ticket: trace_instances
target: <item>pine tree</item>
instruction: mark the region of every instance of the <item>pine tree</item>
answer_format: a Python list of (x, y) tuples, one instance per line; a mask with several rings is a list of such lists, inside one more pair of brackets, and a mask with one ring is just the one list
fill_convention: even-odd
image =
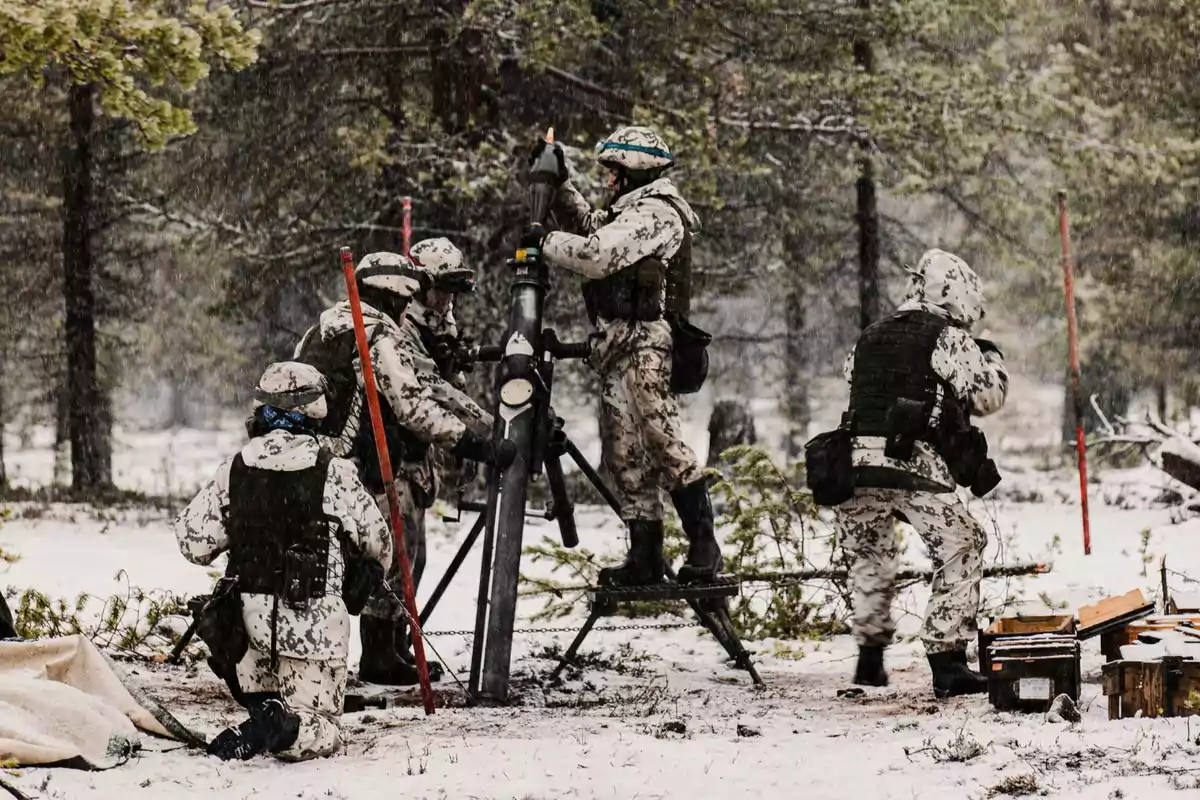
[(179, 12), (162, 3), (139, 0), (50, 0), (36, 4), (6, 0), (0, 3), (0, 50), (4, 51), (0, 75), (13, 75), (40, 90), (43, 97), (62, 103), (66, 132), (62, 163), (61, 191), (63, 226), (62, 250), (66, 351), (66, 385), (73, 468), (72, 483), (76, 490), (91, 491), (111, 480), (109, 433), (111, 423), (97, 375), (97, 323), (94, 240), (97, 234), (95, 181), (98, 115), (132, 121), (148, 148), (162, 147), (169, 138), (195, 131), (189, 111), (173, 103), (172, 92), (192, 89), (214, 66), (239, 70), (254, 60), (258, 34), (245, 32), (228, 7), (211, 10), (197, 4)]

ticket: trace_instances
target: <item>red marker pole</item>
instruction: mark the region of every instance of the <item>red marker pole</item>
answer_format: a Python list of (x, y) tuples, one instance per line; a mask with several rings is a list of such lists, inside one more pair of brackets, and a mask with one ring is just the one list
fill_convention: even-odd
[(1080, 485), (1084, 549), (1085, 555), (1090, 555), (1091, 549), (1087, 477), (1086, 450), (1084, 431), (1084, 407), (1080, 384), (1080, 371), (1076, 313), (1070, 252), (1070, 235), (1066, 193), (1061, 191), (1058, 195), (1059, 205), (1059, 223), (1068, 331), (1069, 354), (1076, 433), (1077, 457)]
[(434, 714), (434, 698), (421, 633), (410, 564), (404, 543), (402, 522), (392, 468), (388, 451), (369, 349), (354, 272), (353, 258), (349, 247), (341, 247), (341, 260), (354, 322), (357, 346), (363, 373), (364, 391), (367, 400), (382, 477), (388, 502), (396, 555), (400, 562), (404, 601), (413, 629), (412, 639), (426, 715)]
[(402, 200), (402, 210), (403, 214), (402, 227), (402, 253), (406, 258), (409, 257), (412, 234), (412, 201), (411, 197), (404, 197)]

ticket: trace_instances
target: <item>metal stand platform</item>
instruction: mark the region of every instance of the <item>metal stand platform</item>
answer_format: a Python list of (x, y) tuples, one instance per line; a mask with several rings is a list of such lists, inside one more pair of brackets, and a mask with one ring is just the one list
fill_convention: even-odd
[(746, 670), (756, 686), (764, 685), (747, 652), (740, 641), (729, 615), (727, 599), (738, 594), (739, 582), (731, 576), (721, 575), (712, 583), (682, 585), (676, 582), (675, 576), (668, 567), (669, 583), (627, 587), (598, 587), (588, 592), (590, 615), (548, 678), (552, 682), (573, 661), (581, 645), (600, 617), (614, 615), (621, 602), (664, 600), (686, 600), (702, 623), (727, 652), (737, 668)]

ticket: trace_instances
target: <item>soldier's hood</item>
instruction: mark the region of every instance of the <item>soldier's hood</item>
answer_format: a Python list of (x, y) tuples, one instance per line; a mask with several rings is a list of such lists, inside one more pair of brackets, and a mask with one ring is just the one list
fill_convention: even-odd
[(700, 219), (680, 193), (669, 177), (662, 177), (646, 185), (621, 196), (612, 206), (611, 211), (617, 215), (643, 200), (651, 198), (660, 198), (671, 201), (671, 205), (679, 210), (683, 214), (685, 227), (694, 232), (700, 228)]
[(909, 270), (910, 282), (907, 296), (899, 311), (923, 310), (944, 318), (962, 328), (969, 329), (984, 316), (984, 299), (981, 284), (977, 275), (966, 263), (957, 257), (939, 250), (932, 250), (925, 253), (917, 267)]
[(262, 436), (256, 437), (243, 447), (240, 454), (248, 467), (279, 471), (297, 471), (312, 467), (316, 464), (319, 451), (318, 439), (310, 435), (295, 434), (284, 430), (274, 430)]
[[(322, 340), (328, 339), (354, 329), (353, 315), (348, 301), (342, 301), (323, 312), (320, 317), (320, 331)], [(365, 326), (369, 328), (374, 325), (382, 325), (390, 332), (394, 334), (400, 334), (400, 327), (389, 317), (368, 304), (360, 302)]]
[(410, 302), (405, 311), (405, 317), (419, 326), (436, 333), (443, 333), (448, 324), (453, 325), (452, 316), (441, 314), (414, 300)]

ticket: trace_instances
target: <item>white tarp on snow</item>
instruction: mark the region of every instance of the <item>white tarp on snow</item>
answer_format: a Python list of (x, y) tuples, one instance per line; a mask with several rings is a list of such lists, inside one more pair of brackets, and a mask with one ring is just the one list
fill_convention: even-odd
[(15, 762), (19, 765), (58, 764), (103, 770), (123, 763), (140, 744), (138, 729), (162, 737), (189, 739), (189, 733), (148, 698), (136, 699), (117, 674), (113, 665), (85, 636), (77, 635), (34, 641), (0, 641), (0, 762)]

